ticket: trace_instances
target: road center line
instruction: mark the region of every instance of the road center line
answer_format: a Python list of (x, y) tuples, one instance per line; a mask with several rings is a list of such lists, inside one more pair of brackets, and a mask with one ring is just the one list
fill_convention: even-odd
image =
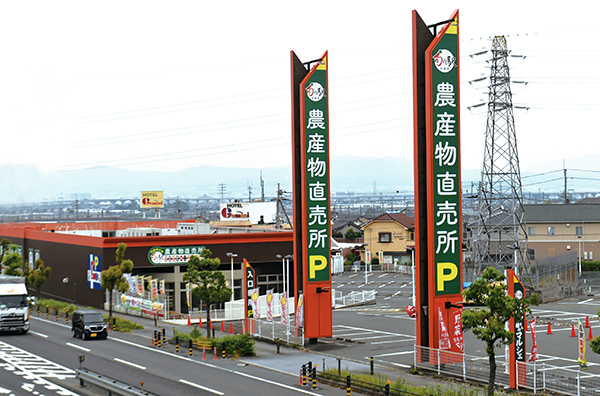
[(66, 345), (83, 351), (90, 352), (90, 349), (68, 342), (67, 341)]
[(127, 361), (118, 358), (114, 358), (115, 361), (131, 366), (142, 370), (146, 370), (146, 367)]
[(179, 382), (181, 382), (190, 386), (191, 386), (213, 393), (220, 395), (224, 395), (224, 393), (210, 388), (208, 388), (198, 384), (182, 379), (180, 379)]

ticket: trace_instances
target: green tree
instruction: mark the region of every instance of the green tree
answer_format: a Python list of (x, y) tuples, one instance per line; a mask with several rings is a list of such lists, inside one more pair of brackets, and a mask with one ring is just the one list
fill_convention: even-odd
[(28, 285), (34, 285), (36, 289), (38, 298), (39, 297), (41, 288), (51, 273), (51, 267), (45, 267), (43, 260), (37, 259), (34, 264), (34, 268), (29, 270), (29, 267), (26, 267), (24, 273), (25, 278)]
[(515, 335), (504, 327), (513, 318), (516, 322), (522, 321), (525, 313), (530, 311), (529, 305), (539, 305), (539, 297), (535, 294), (528, 298), (519, 299), (511, 297), (506, 293), (508, 287), (504, 281), (505, 277), (500, 271), (493, 267), (489, 267), (484, 272), (482, 277), (473, 282), (463, 293), (464, 299), (478, 307), (470, 309), (464, 309), (462, 317), (462, 331), (471, 330), (478, 339), (486, 343), (486, 352), (488, 356), (490, 369), (488, 385), (488, 396), (493, 396), (496, 371), (496, 348), (502, 345), (510, 345), (513, 341)]
[(2, 263), (4, 267), (4, 274), (8, 275), (19, 276), (23, 276), (23, 259), (22, 255), (18, 251), (18, 245), (11, 244), (8, 248), (8, 252), (4, 255)]
[(349, 228), (344, 235), (346, 239), (353, 240), (357, 238), (361, 237), (361, 233), (359, 232), (354, 231), (352, 228)]
[(122, 293), (125, 293), (129, 288), (129, 284), (126, 278), (122, 277), (126, 273), (131, 273), (134, 265), (133, 261), (128, 259), (124, 259), (125, 252), (127, 247), (126, 243), (119, 243), (115, 256), (116, 265), (109, 267), (108, 269), (101, 272), (101, 286), (103, 290), (109, 290), (109, 296), (110, 300), (109, 307), (109, 320), (112, 319), (113, 303), (113, 290), (116, 289)]
[(199, 256), (194, 255), (189, 258), (187, 270), (183, 276), (183, 280), (193, 285), (192, 292), (207, 305), (207, 318), (206, 323), (207, 337), (210, 337), (210, 314), (211, 304), (224, 302), (231, 298), (232, 289), (227, 287), (224, 274), (218, 270), (220, 263), (220, 258), (211, 258), (212, 252), (208, 249), (203, 249)]

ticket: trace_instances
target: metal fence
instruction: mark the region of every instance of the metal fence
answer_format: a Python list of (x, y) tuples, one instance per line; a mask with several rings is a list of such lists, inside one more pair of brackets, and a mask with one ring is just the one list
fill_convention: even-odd
[[(531, 362), (531, 363), (519, 362), (516, 375), (517, 388), (528, 389), (534, 393), (550, 391), (566, 395), (579, 396), (587, 396), (598, 395), (600, 391), (600, 375), (544, 363)], [(414, 367), (435, 372), (439, 375), (446, 375), (460, 378), (464, 381), (468, 380), (487, 383), (489, 379), (489, 357), (485, 357), (462, 354), (444, 350), (415, 346), (414, 357)], [(510, 387), (510, 378), (506, 363), (502, 356), (496, 356), (496, 365), (497, 363), (495, 382), (496, 386)]]
[(289, 344), (295, 344), (304, 346), (304, 339), (303, 328), (295, 326), (290, 324), (286, 325), (279, 322), (261, 319), (249, 318), (249, 329), (244, 329), (251, 334), (258, 337), (269, 339), (274, 341), (278, 339), (282, 342)]
[(376, 298), (377, 291), (373, 290), (369, 291), (367, 290), (363, 290), (359, 292), (353, 291), (346, 295), (343, 295), (343, 292), (334, 290), (333, 293), (333, 306), (337, 308), (356, 304), (365, 303), (370, 301), (374, 301)]

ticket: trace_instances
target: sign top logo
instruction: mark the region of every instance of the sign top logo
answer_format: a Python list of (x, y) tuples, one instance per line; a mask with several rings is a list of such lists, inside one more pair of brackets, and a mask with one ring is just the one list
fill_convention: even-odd
[(311, 82), (306, 88), (306, 93), (308, 97), (311, 101), (316, 102), (320, 101), (324, 96), (325, 94), (325, 90), (322, 85), (317, 82)]
[(435, 66), (439, 71), (443, 73), (447, 73), (451, 71), (457, 65), (456, 58), (452, 53), (452, 52), (446, 49), (440, 49), (433, 57), (434, 62)]

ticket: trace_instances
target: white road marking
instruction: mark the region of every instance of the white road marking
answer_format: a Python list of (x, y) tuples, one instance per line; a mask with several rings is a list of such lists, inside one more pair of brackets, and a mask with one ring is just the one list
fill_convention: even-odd
[(576, 303), (579, 304), (583, 304), (587, 303), (594, 300), (592, 299), (594, 298), (592, 298)]
[(146, 367), (127, 361), (118, 358), (114, 358), (115, 361), (131, 366), (142, 370), (146, 370)]
[(90, 349), (68, 342), (67, 341), (66, 345), (83, 351), (90, 352)]
[(181, 379), (178, 381), (188, 385), (204, 390), (220, 395), (224, 395), (224, 393), (198, 384), (182, 379)]
[(374, 355), (374, 357), (379, 357), (392, 356), (401, 355), (412, 354), (415, 352), (411, 350), (408, 351), (397, 352), (391, 353), (378, 355)]
[(412, 338), (409, 339), (397, 340), (383, 341), (371, 342), (371, 345), (384, 344), (389, 343), (393, 343), (410, 342), (414, 342), (414, 339)]
[(385, 273), (377, 277), (380, 278), (381, 278), (389, 274), (387, 273)]
[(30, 333), (43, 338), (48, 338), (48, 335), (40, 333), (30, 330), (29, 333), (30, 331)]

